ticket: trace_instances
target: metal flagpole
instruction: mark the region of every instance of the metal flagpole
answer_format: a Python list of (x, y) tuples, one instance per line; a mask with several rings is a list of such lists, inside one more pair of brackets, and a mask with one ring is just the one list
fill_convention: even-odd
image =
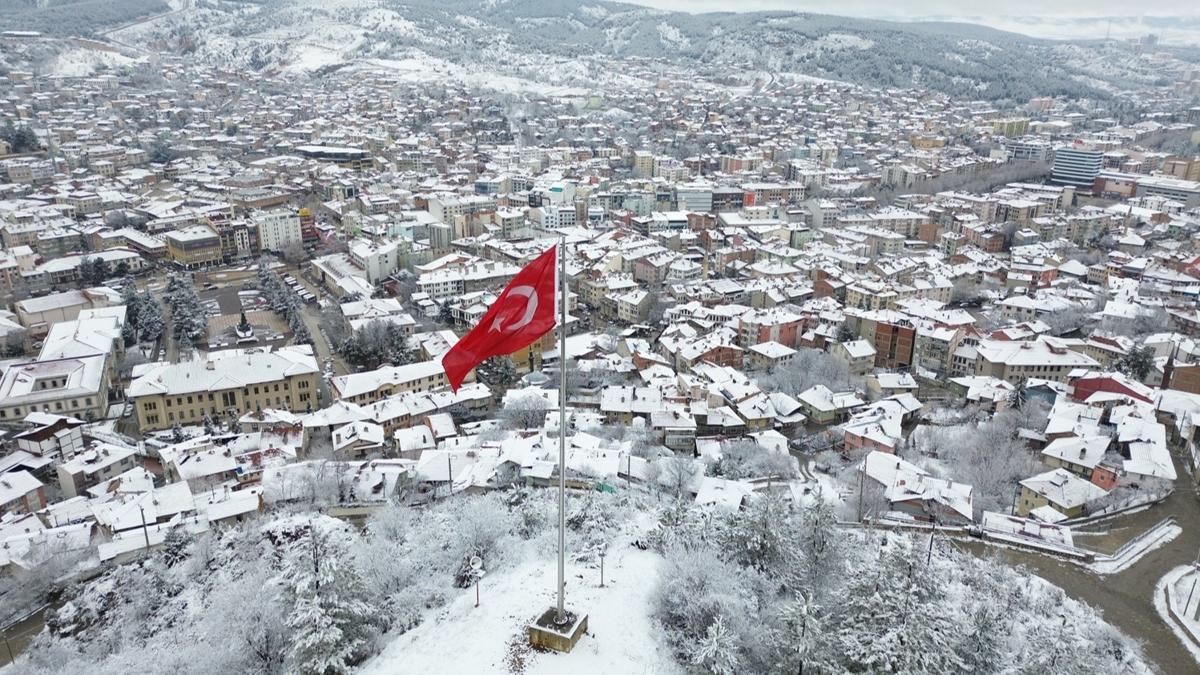
[(559, 512), (558, 573), (558, 593), (556, 623), (561, 624), (566, 623), (565, 601), (565, 464), (566, 438), (566, 403), (567, 363), (566, 337), (567, 303), (565, 256), (565, 236), (560, 236), (557, 253), (558, 259), (558, 289), (560, 316), (559, 328), (560, 356), (559, 423), (559, 484), (558, 507)]

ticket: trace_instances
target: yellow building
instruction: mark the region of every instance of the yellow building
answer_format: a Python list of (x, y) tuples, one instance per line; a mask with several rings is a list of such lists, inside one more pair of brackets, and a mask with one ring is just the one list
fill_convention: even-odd
[(128, 395), (134, 405), (140, 430), (144, 432), (171, 428), (174, 424), (189, 425), (203, 424), (206, 415), (217, 421), (268, 408), (302, 412), (318, 409), (317, 388), (319, 369), (309, 345), (295, 345), (268, 351), (259, 349), (233, 350), (209, 353), (206, 358), (178, 364), (163, 364), (134, 380), (129, 386)]
[(1028, 133), (1030, 120), (1027, 118), (1004, 118), (990, 121), (994, 135), (1009, 136), (1021, 136)]
[(222, 247), (221, 239), (217, 232), (205, 225), (195, 225), (164, 233), (163, 237), (169, 258), (183, 267), (193, 269), (221, 262)]
[[(397, 366), (387, 366), (361, 373), (352, 373), (332, 378), (330, 383), (334, 399), (347, 401), (360, 405), (368, 405), (395, 395), (413, 392), (425, 393), (447, 388), (449, 384), (440, 359)], [(473, 369), (463, 381), (473, 382), (475, 378)]]

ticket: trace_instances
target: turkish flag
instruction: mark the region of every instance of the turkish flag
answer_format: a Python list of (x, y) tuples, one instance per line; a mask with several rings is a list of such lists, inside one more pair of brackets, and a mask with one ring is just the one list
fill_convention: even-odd
[(477, 325), (443, 356), (442, 365), (453, 390), (457, 390), (469, 371), (490, 357), (510, 354), (528, 346), (556, 326), (555, 315), (557, 246), (552, 246), (515, 275)]

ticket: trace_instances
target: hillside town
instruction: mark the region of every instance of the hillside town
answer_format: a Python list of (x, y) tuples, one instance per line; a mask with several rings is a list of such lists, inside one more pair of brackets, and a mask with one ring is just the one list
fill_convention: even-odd
[[(1200, 649), (1200, 605), (1186, 591), (1195, 569), (1137, 600), (1126, 621), (1102, 593), (1129, 583), (1138, 594), (1196, 556), (1194, 473), (1200, 462), (1200, 73), (1163, 66), (1174, 85), (1126, 93), (1107, 101), (1047, 96), (1004, 106), (925, 90), (764, 78), (740, 87), (658, 61), (627, 59), (628, 75), (655, 86), (572, 95), (418, 81), (363, 67), (303, 81), (163, 58), (74, 78), (12, 69), (0, 81), (0, 551), (1, 625), (17, 625), (1, 663), (15, 662), (40, 631), (63, 636), (90, 625), (47, 589), (138, 569), (180, 547), (285, 513), (312, 512), (359, 528), (395, 506), (431, 514), (482, 495), (527, 495), (567, 480), (574, 501), (592, 493), (686, 504), (712, 514), (759, 513), (764, 504), (833, 509), (838, 531), (911, 535), (921, 548), (1022, 564), (1133, 637), (1160, 672), (1185, 672)], [(441, 359), (484, 316), (515, 273), (556, 243), (565, 259), (565, 364), (554, 331), (508, 357), (491, 358), (451, 389)], [(558, 463), (558, 437), (566, 434), (566, 464)]]

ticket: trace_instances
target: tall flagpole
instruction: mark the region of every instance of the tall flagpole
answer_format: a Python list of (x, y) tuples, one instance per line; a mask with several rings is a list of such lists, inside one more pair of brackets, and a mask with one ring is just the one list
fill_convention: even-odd
[(559, 422), (559, 483), (558, 506), (559, 513), (558, 580), (558, 592), (556, 624), (566, 624), (565, 600), (565, 477), (566, 431), (567, 361), (566, 338), (567, 308), (567, 280), (565, 260), (565, 236), (560, 235), (558, 246), (559, 303), (560, 315), (559, 329), (560, 357)]

